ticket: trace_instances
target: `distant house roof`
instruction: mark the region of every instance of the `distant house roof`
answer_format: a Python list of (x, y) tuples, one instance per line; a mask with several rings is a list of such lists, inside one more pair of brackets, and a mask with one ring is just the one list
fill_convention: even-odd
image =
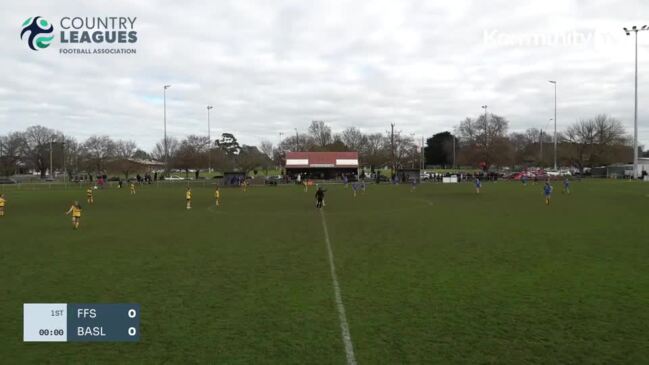
[(287, 168), (358, 168), (359, 164), (358, 159), (358, 152), (287, 152), (285, 166)]

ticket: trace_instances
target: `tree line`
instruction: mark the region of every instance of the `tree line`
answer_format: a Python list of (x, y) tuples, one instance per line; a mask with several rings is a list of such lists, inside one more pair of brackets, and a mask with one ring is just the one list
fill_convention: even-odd
[[(276, 145), (265, 139), (258, 146), (240, 145), (233, 133), (224, 133), (214, 141), (204, 136), (191, 135), (181, 139), (170, 137), (159, 141), (151, 151), (144, 151), (132, 140), (115, 140), (107, 136), (92, 136), (81, 142), (59, 131), (41, 126), (32, 126), (23, 131), (14, 132), (0, 137), (0, 173), (5, 176), (35, 170), (44, 178), (51, 165), (55, 171), (65, 171), (71, 176), (80, 173), (102, 174), (107, 172), (119, 172), (127, 177), (142, 167), (138, 161), (153, 160), (164, 163), (164, 168), (182, 170), (187, 174), (190, 170), (211, 168), (220, 171), (239, 170), (247, 173), (258, 169), (265, 170), (282, 166), (287, 151), (358, 151), (361, 165), (371, 169), (388, 167), (397, 168), (419, 168), (423, 161), (426, 166), (483, 168), (509, 166), (531, 166), (548, 167), (554, 164), (554, 141), (552, 133), (534, 128), (521, 132), (509, 132), (509, 122), (505, 117), (494, 114), (486, 114), (476, 118), (465, 117), (452, 131), (439, 132), (427, 138), (423, 152), (414, 136), (392, 128), (382, 133), (363, 133), (358, 127), (349, 127), (336, 134), (325, 121), (312, 121), (305, 133), (286, 134)], [(579, 120), (557, 134), (557, 159), (559, 165), (581, 168), (604, 165), (617, 162), (631, 162), (633, 154), (631, 139), (618, 119), (605, 115), (598, 115), (591, 118)]]
[(155, 166), (159, 169), (171, 169), (184, 170), (186, 174), (191, 169), (206, 169), (210, 166), (221, 171), (236, 169), (247, 172), (260, 168), (268, 168), (272, 166), (271, 158), (264, 154), (255, 146), (240, 145), (234, 135), (225, 132), (218, 140), (211, 141), (206, 137), (191, 135), (181, 140), (170, 137), (157, 143), (152, 151), (146, 152), (132, 140), (115, 140), (108, 136), (92, 136), (81, 142), (59, 131), (38, 125), (29, 127), (25, 130), (10, 133), (0, 137), (0, 174), (7, 176), (34, 171), (40, 174), (41, 178), (45, 178), (50, 169), (54, 171), (65, 171), (70, 177), (80, 174), (94, 174), (119, 173), (128, 178), (131, 174), (144, 171), (144, 165)]

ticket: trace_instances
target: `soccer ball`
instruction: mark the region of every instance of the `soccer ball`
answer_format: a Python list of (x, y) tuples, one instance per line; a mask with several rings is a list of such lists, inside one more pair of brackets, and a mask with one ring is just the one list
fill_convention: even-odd
[(96, 186), (94, 186), (94, 190), (97, 190), (99, 188)]

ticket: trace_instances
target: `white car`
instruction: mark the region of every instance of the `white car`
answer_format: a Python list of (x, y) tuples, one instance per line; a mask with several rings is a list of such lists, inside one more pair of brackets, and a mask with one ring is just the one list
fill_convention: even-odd
[(570, 176), (572, 175), (570, 171), (569, 170), (565, 170), (555, 171), (547, 170), (546, 173), (549, 176)]
[(164, 178), (166, 179), (163, 180), (170, 181), (179, 181), (186, 180), (186, 179), (177, 175), (172, 175)]

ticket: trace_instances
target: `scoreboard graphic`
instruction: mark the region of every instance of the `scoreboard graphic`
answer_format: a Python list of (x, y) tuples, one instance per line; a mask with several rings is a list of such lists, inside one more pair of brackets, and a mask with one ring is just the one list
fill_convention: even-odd
[(58, 303), (25, 303), (23, 307), (23, 342), (138, 342), (140, 337), (140, 304), (80, 304)]

